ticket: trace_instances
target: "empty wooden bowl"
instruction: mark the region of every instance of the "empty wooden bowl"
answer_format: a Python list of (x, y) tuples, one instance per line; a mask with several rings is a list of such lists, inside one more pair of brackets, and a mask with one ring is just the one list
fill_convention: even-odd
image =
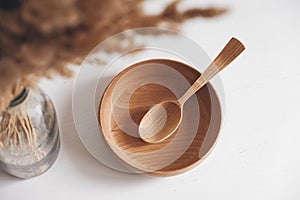
[(151, 106), (168, 99), (177, 99), (184, 93), (199, 76), (200, 74), (197, 70), (187, 65), (177, 61), (164, 59), (153, 59), (137, 63), (125, 69), (114, 78), (107, 88), (102, 98), (99, 113), (99, 120), (104, 138), (112, 150), (118, 157), (129, 165), (143, 172), (158, 175), (166, 176), (179, 174), (188, 170), (200, 163), (210, 151), (214, 145), (220, 130), (222, 116), (221, 111), (220, 103), (217, 95), (210, 82), (202, 88), (186, 102), (183, 112), (183, 119), (178, 129), (172, 136), (161, 142), (153, 144), (147, 143), (139, 138), (138, 130), (139, 124), (142, 118)]

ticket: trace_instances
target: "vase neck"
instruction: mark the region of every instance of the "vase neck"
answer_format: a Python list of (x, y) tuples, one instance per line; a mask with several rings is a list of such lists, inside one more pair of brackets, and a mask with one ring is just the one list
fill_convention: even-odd
[(29, 89), (28, 88), (24, 88), (20, 94), (14, 99), (11, 101), (9, 107), (11, 108), (16, 106), (20, 104), (27, 98), (29, 91)]

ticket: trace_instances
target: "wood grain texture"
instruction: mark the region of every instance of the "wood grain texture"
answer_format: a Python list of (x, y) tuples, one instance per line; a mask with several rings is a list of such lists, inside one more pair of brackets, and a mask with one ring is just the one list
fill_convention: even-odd
[[(196, 93), (194, 99), (192, 98), (187, 102), (183, 111), (183, 119), (177, 131), (170, 137), (160, 143), (152, 144), (147, 143), (140, 139), (138, 133), (139, 123), (151, 106), (170, 99), (175, 101), (179, 98), (174, 94), (183, 94), (200, 75), (198, 71), (182, 63), (176, 61), (161, 59), (154, 59), (141, 62), (128, 67), (115, 77), (109, 85), (102, 98), (99, 113), (99, 120), (104, 138), (110, 147), (117, 156), (131, 166), (150, 174), (155, 175), (166, 176), (179, 174), (184, 172), (199, 164), (212, 148), (215, 143), (220, 130), (221, 122), (221, 110), (219, 100), (213, 88), (209, 83)], [(181, 75), (188, 81), (189, 85), (185, 85), (175, 76), (162, 70), (157, 70), (157, 65), (163, 65), (177, 72)], [(159, 81), (160, 80), (175, 89), (171, 90)], [(141, 85), (140, 80), (146, 80), (147, 78), (148, 83)], [(195, 116), (195, 110), (199, 113), (198, 120)], [(123, 99), (129, 99), (128, 102)]]
[(245, 46), (237, 39), (235, 38), (231, 38), (230, 40), (221, 51), (218, 55), (202, 74), (195, 82), (187, 92), (178, 100), (181, 105), (183, 105), (189, 98), (212, 78), (221, 71), (227, 66), (245, 50)]

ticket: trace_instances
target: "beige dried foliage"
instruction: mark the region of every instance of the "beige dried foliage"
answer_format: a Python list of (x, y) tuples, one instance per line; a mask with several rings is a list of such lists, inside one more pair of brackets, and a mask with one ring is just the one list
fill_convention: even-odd
[(80, 63), (90, 50), (103, 40), (112, 35), (131, 28), (144, 27), (150, 27), (158, 26), (162, 23), (172, 26), (176, 26), (188, 19), (200, 16), (205, 17), (213, 17), (224, 13), (225, 9), (207, 8), (194, 8), (183, 12), (177, 11), (177, 6), (180, 1), (176, 1), (167, 6), (161, 14), (148, 16), (144, 13), (142, 8), (143, 0), (31, 0), (0, 0), (0, 111), (6, 109), (11, 100), (15, 97), (17, 88), (28, 87), (34, 87), (40, 78), (45, 77), (50, 78), (56, 75), (72, 76), (67, 64), (76, 64)]

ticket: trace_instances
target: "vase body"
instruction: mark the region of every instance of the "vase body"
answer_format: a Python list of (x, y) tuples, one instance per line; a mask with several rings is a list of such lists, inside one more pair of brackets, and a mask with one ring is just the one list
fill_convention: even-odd
[(54, 163), (58, 155), (60, 147), (59, 131), (57, 123), (56, 113), (51, 100), (44, 92), (39, 89), (33, 90), (24, 89), (18, 97), (12, 101), (9, 107), (4, 111), (0, 113), (0, 167), (7, 173), (20, 178), (30, 178), (41, 174), (48, 170)]

